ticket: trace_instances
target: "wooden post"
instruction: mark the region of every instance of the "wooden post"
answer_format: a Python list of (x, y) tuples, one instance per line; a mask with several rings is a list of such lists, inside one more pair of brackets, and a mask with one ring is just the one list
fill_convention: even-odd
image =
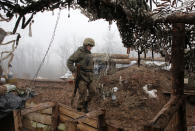
[(103, 113), (99, 115), (98, 116), (98, 131), (107, 131), (106, 127), (105, 116), (105, 110), (104, 113)]
[(52, 109), (52, 131), (56, 131), (58, 122), (58, 118), (59, 116), (58, 113), (59, 112), (58, 108), (59, 110), (58, 105), (56, 102), (56, 104)]
[(20, 131), (21, 127), (22, 127), (21, 114), (20, 110), (13, 110), (14, 124), (15, 131)]
[[(185, 25), (180, 23), (175, 23), (177, 24), (173, 24), (172, 44), (172, 57), (171, 61), (172, 65), (171, 71), (172, 69), (172, 89), (173, 95), (181, 98), (184, 94), (184, 54), (185, 36)], [(178, 113), (178, 125), (176, 131), (185, 131), (187, 130), (186, 125), (186, 113), (185, 106), (186, 108), (185, 101), (184, 99), (183, 105), (182, 103), (179, 109), (177, 115)]]

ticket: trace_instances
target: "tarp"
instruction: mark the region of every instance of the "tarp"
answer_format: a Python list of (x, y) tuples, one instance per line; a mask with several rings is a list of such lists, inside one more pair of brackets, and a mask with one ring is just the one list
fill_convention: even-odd
[(19, 109), (24, 108), (25, 104), (25, 101), (32, 96), (25, 96), (21, 97), (16, 94), (12, 92), (9, 93), (5, 93), (7, 94), (0, 96), (0, 119), (4, 118), (7, 115), (15, 109)]

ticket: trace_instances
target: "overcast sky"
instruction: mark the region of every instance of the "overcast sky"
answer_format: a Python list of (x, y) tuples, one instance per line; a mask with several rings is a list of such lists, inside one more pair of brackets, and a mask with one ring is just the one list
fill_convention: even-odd
[[(67, 9), (65, 9), (61, 11), (60, 20), (56, 31), (55, 40), (53, 44), (54, 45), (58, 43), (66, 38), (69, 37), (77, 36), (83, 39), (86, 37), (90, 37), (94, 38), (97, 44), (97, 45), (101, 45), (102, 42), (103, 44), (103, 38), (105, 35), (109, 30), (109, 25), (107, 21), (103, 20), (103, 19), (90, 22), (88, 18), (82, 14), (81, 15), (80, 10), (70, 10), (70, 18), (68, 18), (68, 13)], [(20, 27), (18, 28), (18, 32), (22, 35), (21, 44), (26, 43), (33, 42), (35, 45), (38, 41), (39, 44), (48, 45), (52, 35), (59, 10), (58, 9), (54, 11), (54, 15), (52, 15), (52, 12), (37, 13), (34, 17), (34, 22), (32, 25), (32, 31), (33, 37), (31, 38), (27, 35), (28, 33), (28, 27), (25, 28), (25, 30), (20, 29)], [(1, 23), (1, 24), (6, 31), (11, 31), (14, 27), (15, 19), (13, 19), (10, 23), (2, 22)], [(115, 31), (116, 33), (116, 38), (119, 42), (120, 45), (121, 43), (121, 48), (123, 48), (117, 27), (115, 23), (113, 22), (111, 26), (110, 31)]]
[[(87, 17), (80, 13), (80, 10), (70, 10), (70, 16), (68, 19), (68, 9), (63, 9), (65, 10), (61, 10), (60, 19), (57, 28), (56, 32), (55, 37), (48, 55), (50, 56), (50, 63), (56, 63), (56, 66), (60, 62), (57, 50), (60, 45), (66, 44), (72, 53), (78, 47), (82, 45), (84, 38), (89, 37), (93, 38), (95, 40), (96, 44), (95, 48), (92, 49), (92, 52), (100, 52), (104, 53), (105, 50), (101, 50), (102, 47), (105, 46), (105, 40), (108, 34), (112, 34), (114, 38), (112, 39), (118, 44), (112, 47), (116, 49), (114, 53), (126, 53), (126, 48), (124, 48), (115, 22), (114, 21), (110, 27), (108, 22), (102, 19), (90, 22)], [(21, 25), (19, 25), (17, 32), (21, 34), (22, 38), (20, 40), (19, 45), (15, 53), (17, 53), (17, 51), (21, 51), (20, 48), (39, 48), (43, 51), (39, 54), (37, 54), (39, 59), (43, 58), (46, 51), (51, 40), (52, 34), (53, 33), (59, 9), (55, 9), (54, 14), (50, 11), (48, 12), (38, 13), (33, 17), (34, 22), (32, 25), (32, 37), (28, 37), (29, 29), (28, 25), (25, 29), (21, 29)], [(0, 27), (7, 31), (12, 31), (15, 25), (16, 19), (12, 19), (12, 21), (8, 23), (6, 22), (0, 22)], [(76, 39), (76, 45), (67, 45), (67, 41), (72, 41)], [(9, 36), (5, 38), (4, 42), (14, 39), (14, 37)], [(23, 50), (28, 52), (28, 49)], [(22, 62), (23, 57), (20, 61)], [(27, 15), (26, 20), (28, 16)]]

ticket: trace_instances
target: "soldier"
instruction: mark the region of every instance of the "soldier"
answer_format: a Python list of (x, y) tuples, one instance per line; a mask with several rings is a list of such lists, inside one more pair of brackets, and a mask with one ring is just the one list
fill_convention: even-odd
[[(88, 112), (88, 104), (95, 93), (93, 87), (92, 88), (93, 82), (93, 71), (94, 67), (93, 60), (91, 53), (91, 49), (95, 46), (95, 41), (91, 38), (86, 38), (83, 43), (83, 46), (78, 48), (77, 51), (72, 54), (67, 61), (67, 66), (72, 73), (75, 78), (75, 88), (78, 88), (79, 96), (77, 107), (78, 112), (79, 111)], [(76, 87), (77, 86), (79, 87)]]

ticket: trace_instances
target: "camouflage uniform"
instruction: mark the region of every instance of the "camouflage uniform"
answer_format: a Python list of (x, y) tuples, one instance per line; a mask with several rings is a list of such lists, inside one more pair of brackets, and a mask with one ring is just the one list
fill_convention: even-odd
[(79, 89), (78, 87), (79, 96), (77, 108), (79, 110), (87, 111), (88, 101), (89, 103), (92, 97), (95, 93), (92, 84), (93, 86), (93, 67), (94, 69), (93, 59), (90, 51), (86, 49), (86, 46), (81, 46), (83, 47), (79, 47), (76, 52), (73, 53), (69, 58), (67, 62), (67, 66), (71, 72), (76, 73), (76, 66), (78, 65), (80, 66), (80, 70), (78, 75), (77, 73), (78, 80), (77, 78), (78, 85)]

